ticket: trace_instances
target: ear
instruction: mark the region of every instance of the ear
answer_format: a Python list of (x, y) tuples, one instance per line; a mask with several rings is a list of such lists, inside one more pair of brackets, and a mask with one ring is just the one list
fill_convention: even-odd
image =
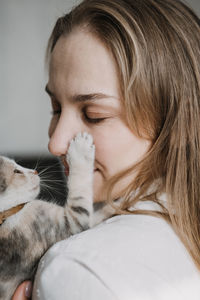
[(4, 192), (6, 190), (7, 186), (5, 178), (1, 175), (3, 174), (0, 174), (0, 193)]

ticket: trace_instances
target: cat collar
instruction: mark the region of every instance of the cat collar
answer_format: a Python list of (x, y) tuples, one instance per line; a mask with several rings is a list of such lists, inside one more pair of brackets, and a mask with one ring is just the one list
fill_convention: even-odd
[(18, 205), (2, 212), (0, 212), (0, 225), (9, 217), (17, 213), (18, 212), (24, 207), (25, 203)]

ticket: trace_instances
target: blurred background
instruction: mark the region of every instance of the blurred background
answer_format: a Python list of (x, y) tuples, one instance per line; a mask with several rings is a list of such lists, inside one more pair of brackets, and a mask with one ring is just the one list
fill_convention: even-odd
[(61, 167), (57, 160), (48, 153), (47, 144), (48, 146), (48, 127), (51, 115), (51, 111), (50, 100), (44, 90), (48, 77), (47, 71), (45, 67), (45, 53), (49, 36), (57, 19), (71, 9), (72, 7), (81, 1), (77, 0), (0, 0), (0, 155), (9, 156), (25, 167), (32, 168), (36, 167), (39, 172), (43, 171), (40, 198), (51, 200), (55, 200), (61, 204), (64, 203), (66, 191)]
[(44, 90), (47, 79), (47, 72), (45, 69), (45, 53), (48, 39), (55, 23), (58, 17), (64, 14), (74, 5), (79, 2), (76, 0), (0, 0), (0, 105), (0, 154), (25, 156), (30, 155), (48, 155), (47, 145), (48, 141), (47, 134), (51, 108), (49, 99)]
[[(81, 1), (75, 0), (0, 0), (0, 106), (0, 155), (5, 155), (13, 158), (23, 165), (29, 167), (34, 168), (37, 163), (37, 169), (43, 169), (50, 165), (50, 169), (45, 172), (54, 179), (53, 184), (58, 180), (56, 188), (52, 188), (51, 192), (46, 192), (40, 197), (57, 198), (54, 190), (58, 190), (60, 202), (64, 201), (64, 197), (63, 187), (59, 185), (63, 183), (62, 171), (56, 159), (49, 155), (47, 147), (48, 141), (48, 135), (47, 135), (51, 109), (49, 99), (44, 90), (48, 77), (45, 68), (45, 53), (48, 39), (55, 23), (58, 17), (64, 14)], [(200, 0), (188, 0), (186, 3), (194, 9), (200, 17)]]

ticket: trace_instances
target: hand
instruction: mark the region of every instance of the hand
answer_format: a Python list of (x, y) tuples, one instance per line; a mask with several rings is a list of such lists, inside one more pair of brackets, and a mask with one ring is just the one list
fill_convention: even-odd
[(26, 281), (22, 283), (16, 290), (13, 296), (12, 300), (27, 300), (31, 298), (32, 286), (31, 282), (30, 281)]

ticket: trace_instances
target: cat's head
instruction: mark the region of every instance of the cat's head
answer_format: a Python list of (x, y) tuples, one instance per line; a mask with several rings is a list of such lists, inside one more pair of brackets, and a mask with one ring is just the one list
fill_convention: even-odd
[(3, 211), (22, 203), (28, 202), (36, 198), (39, 193), (40, 189), (40, 180), (38, 175), (36, 171), (30, 169), (24, 168), (17, 164), (14, 160), (1, 156), (0, 157), (0, 211)]

